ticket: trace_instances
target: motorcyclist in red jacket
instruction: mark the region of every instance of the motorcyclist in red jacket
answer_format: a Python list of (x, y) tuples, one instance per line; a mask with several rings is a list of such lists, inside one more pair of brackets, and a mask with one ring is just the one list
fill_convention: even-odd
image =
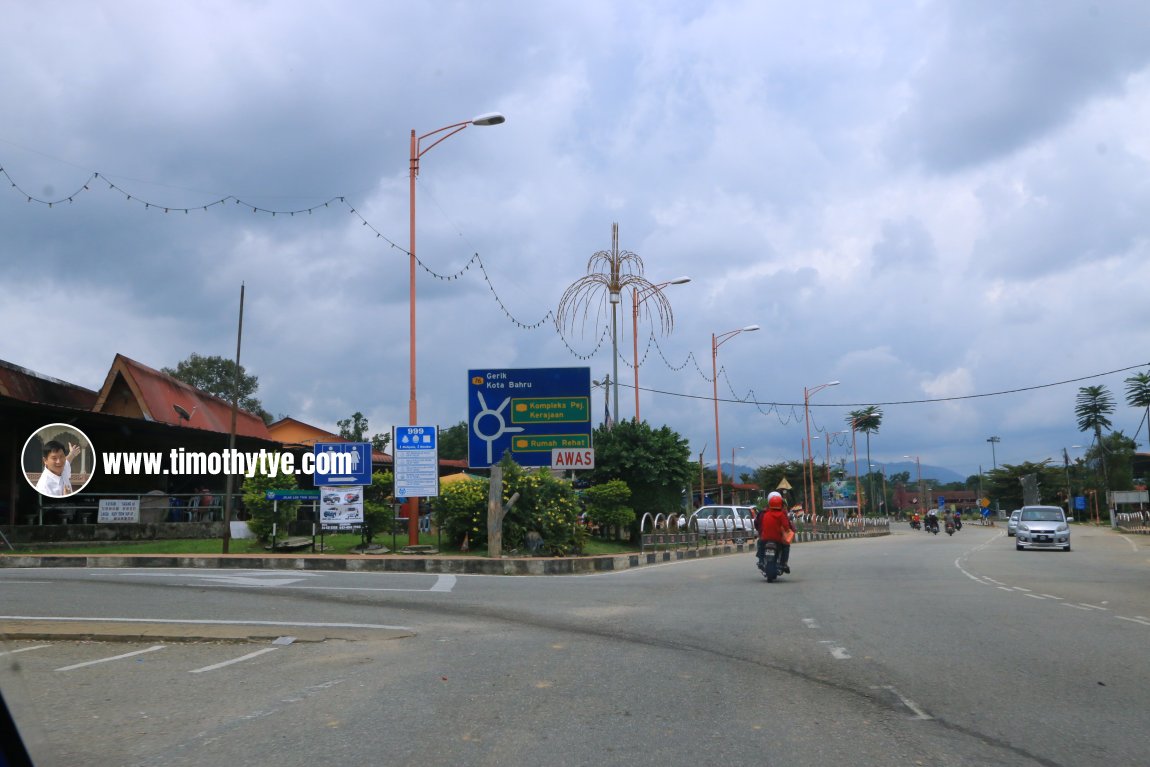
[(789, 563), (790, 546), (784, 538), (784, 532), (788, 531), (795, 532), (786, 511), (784, 501), (780, 493), (773, 492), (768, 496), (767, 507), (761, 515), (759, 528), (758, 557), (762, 559), (765, 541), (774, 541), (777, 545), (779, 570), (784, 573), (790, 573)]

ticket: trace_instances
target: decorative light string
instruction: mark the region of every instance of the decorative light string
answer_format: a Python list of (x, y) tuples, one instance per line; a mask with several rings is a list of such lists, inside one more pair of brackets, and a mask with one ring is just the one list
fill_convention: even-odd
[[(254, 214), (292, 217), (330, 208), (333, 203), (343, 204), (367, 228), (392, 247), (410, 256), (410, 252), (386, 236), (341, 195), (334, 196), (314, 205), (293, 209), (272, 209), (250, 203), (235, 195), (228, 195), (192, 206), (164, 204), (134, 194), (99, 172), (91, 172), (87, 179), (72, 192), (51, 200), (31, 193), (13, 178), (4, 166), (0, 164), (0, 176), (28, 202), (54, 208), (64, 203), (74, 204), (77, 197), (91, 191), (94, 184), (101, 185), (148, 210), (166, 213), (204, 211), (230, 203), (248, 209)], [(478, 267), (495, 301), (507, 318), (520, 329), (537, 330), (550, 323), (568, 351), (578, 359), (587, 360), (597, 355), (611, 335), (609, 326), (604, 327), (594, 348), (587, 354), (578, 352), (561, 332), (554, 311), (548, 310), (541, 319), (529, 323), (522, 321), (511, 312), (497, 291), (479, 253), (475, 252), (462, 268), (451, 274), (440, 274), (416, 256), (416, 261), (427, 274), (442, 281), (452, 281), (460, 278), (474, 266)], [(1109, 371), (1060, 381), (985, 393), (913, 400), (859, 403), (806, 403), (809, 409), (928, 404), (1007, 395), (1086, 381), (1150, 366), (1149, 361)], [(724, 366), (722, 372), (733, 398), (720, 401), (754, 405), (762, 415), (774, 414), (785, 426), (798, 418), (797, 410), (803, 403), (765, 402), (757, 400), (753, 388), (742, 399), (736, 393)], [(711, 382), (693, 352), (689, 352), (683, 363), (676, 365), (670, 363), (652, 331), (649, 337), (640, 365), (647, 360), (652, 343), (668, 370), (679, 372), (692, 363), (703, 381)], [(709, 400), (713, 398), (641, 387), (643, 391), (683, 398)], [(826, 431), (815, 422), (814, 427), (820, 434)], [(782, 408), (790, 408), (790, 415), (784, 418)]]

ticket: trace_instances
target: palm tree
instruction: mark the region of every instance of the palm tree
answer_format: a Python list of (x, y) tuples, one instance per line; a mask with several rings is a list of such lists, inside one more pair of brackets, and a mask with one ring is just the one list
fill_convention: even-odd
[[(883, 415), (881, 408), (875, 404), (865, 408), (848, 413), (847, 422), (853, 430), (863, 432), (866, 436), (868, 492), (868, 497), (873, 504), (873, 473), (871, 468), (870, 447), (870, 434), (879, 432)], [(863, 512), (860, 506), (860, 514)]]
[(1150, 445), (1150, 373), (1142, 372), (1125, 379), (1127, 404), (1132, 407), (1145, 408), (1147, 417), (1147, 440)]
[(1108, 474), (1105, 457), (1105, 448), (1102, 437), (1102, 428), (1111, 429), (1111, 422), (1108, 416), (1114, 412), (1116, 406), (1113, 396), (1104, 385), (1080, 387), (1076, 400), (1075, 413), (1079, 430), (1083, 432), (1092, 431), (1098, 445), (1103, 471), (1105, 489), (1109, 489)]

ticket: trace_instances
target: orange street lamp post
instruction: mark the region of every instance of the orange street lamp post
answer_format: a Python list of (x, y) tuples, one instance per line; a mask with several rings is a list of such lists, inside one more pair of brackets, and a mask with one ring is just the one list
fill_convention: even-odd
[[(411, 132), (410, 149), (409, 184), (410, 188), (409, 207), (409, 363), (410, 370), (409, 425), (418, 425), (416, 375), (416, 182), (421, 157), (443, 141), (463, 130), (470, 125), (483, 126), (497, 125), (505, 122), (505, 116), (495, 112), (481, 115), (470, 120), (449, 125), (419, 136), (413, 128)], [(419, 499), (411, 496), (408, 500), (409, 544), (418, 545), (418, 519)], [(423, 147), (423, 140), (438, 136), (435, 140)]]
[(665, 286), (689, 283), (692, 279), (686, 276), (650, 286), (640, 290), (637, 286), (633, 286), (632, 304), (633, 314), (633, 369), (634, 379), (635, 413), (634, 419), (637, 424), (640, 420), (639, 388), (637, 345), (637, 325), (640, 305), (649, 298), (658, 296), (656, 300), (667, 306), (660, 306), (660, 315), (664, 322), (664, 330), (669, 330), (669, 326), (673, 321), (669, 305), (661, 291)]
[(719, 488), (719, 503), (723, 505), (723, 486), (721, 462), (722, 455), (720, 441), (717, 389), (717, 355), (719, 346), (740, 333), (760, 330), (760, 325), (749, 325), (742, 328), (716, 335), (712, 333), (713, 390), (713, 394), (716, 440), (717, 476)]

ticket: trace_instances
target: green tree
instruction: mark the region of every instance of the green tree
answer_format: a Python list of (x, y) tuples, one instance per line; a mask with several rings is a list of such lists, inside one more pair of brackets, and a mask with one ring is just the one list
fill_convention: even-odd
[(455, 460), (464, 460), (468, 458), (468, 425), (465, 420), (455, 425), (439, 431), (438, 451), (441, 458)]
[(623, 420), (610, 428), (600, 427), (593, 432), (596, 465), (589, 478), (593, 484), (604, 484), (615, 479), (624, 481), (631, 490), (632, 504), (637, 520), (641, 520), (644, 514), (672, 513), (682, 508), (683, 494), (693, 475), (697, 476), (697, 465), (691, 461), (687, 440), (666, 426), (655, 429), (646, 421)]
[(203, 391), (218, 397), (230, 403), (233, 398), (233, 392), (238, 392), (238, 406), (246, 411), (259, 415), (266, 423), (270, 423), (273, 417), (263, 407), (260, 401), (254, 396), (258, 388), (258, 376), (247, 374), (243, 366), (239, 366), (238, 381), (236, 374), (236, 365), (234, 361), (220, 356), (202, 356), (194, 352), (189, 358), (178, 363), (175, 368), (162, 368), (162, 372)]
[(611, 527), (620, 532), (622, 528), (632, 523), (635, 518), (635, 512), (628, 504), (631, 497), (631, 489), (622, 480), (612, 480), (604, 484), (592, 486), (583, 491), (582, 497), (589, 519), (600, 527), (601, 532)]
[(373, 451), (385, 452), (391, 438), (390, 433), (378, 433), (367, 438), (369, 427), (368, 419), (358, 410), (348, 418), (337, 421), (337, 426), (341, 437), (353, 442), (371, 442)]
[(874, 499), (873, 484), (873, 471), (871, 471), (870, 434), (878, 432), (881, 426), (883, 415), (881, 408), (875, 404), (865, 408), (848, 413), (847, 422), (853, 430), (863, 432), (866, 436), (866, 441), (868, 492), (866, 497)]
[(1064, 496), (1065, 480), (1063, 467), (1043, 462), (1026, 462), (1016, 465), (1002, 464), (986, 473), (986, 494), (997, 499), (1007, 509), (1014, 509), (1023, 506), (1023, 493), (1022, 478), (1031, 475), (1036, 475), (1041, 502), (1052, 502)]
[(364, 542), (370, 545), (376, 535), (389, 532), (394, 524), (393, 494), (394, 490), (394, 474), (390, 471), (383, 472), (373, 472), (371, 485), (364, 488), (364, 521), (363, 532)]
[(753, 480), (761, 489), (763, 496), (760, 502), (765, 504), (765, 498), (771, 492), (776, 490), (784, 478), (792, 489), (781, 491), (789, 507), (795, 503), (796, 494), (802, 494), (804, 470), (802, 461), (789, 461), (770, 465), (758, 467), (754, 472)]
[(1135, 442), (1120, 430), (1105, 435), (1100, 443), (1092, 445), (1083, 456), (1087, 463), (1095, 463), (1105, 460), (1109, 470), (1106, 486), (1099, 490), (1133, 490), (1133, 460), (1136, 448)]
[(1102, 430), (1111, 428), (1109, 417), (1116, 408), (1114, 397), (1104, 385), (1080, 387), (1076, 400), (1075, 413), (1079, 430), (1083, 432), (1092, 431), (1097, 445), (1101, 447), (1097, 455), (1101, 463), (1105, 490), (1110, 488)]
[(283, 501), (275, 502), (266, 499), (266, 491), (274, 489), (288, 490), (297, 488), (295, 474), (290, 474), (273, 477), (257, 472), (251, 477), (244, 478), (242, 486), (244, 508), (249, 515), (248, 527), (260, 541), (266, 542), (271, 539), (273, 524), (276, 523), (276, 539), (284, 538), (287, 534), (288, 522), (296, 519), (299, 503)]
[(1132, 407), (1144, 408), (1146, 414), (1147, 444), (1150, 444), (1150, 373), (1142, 372), (1125, 379), (1127, 404)]

